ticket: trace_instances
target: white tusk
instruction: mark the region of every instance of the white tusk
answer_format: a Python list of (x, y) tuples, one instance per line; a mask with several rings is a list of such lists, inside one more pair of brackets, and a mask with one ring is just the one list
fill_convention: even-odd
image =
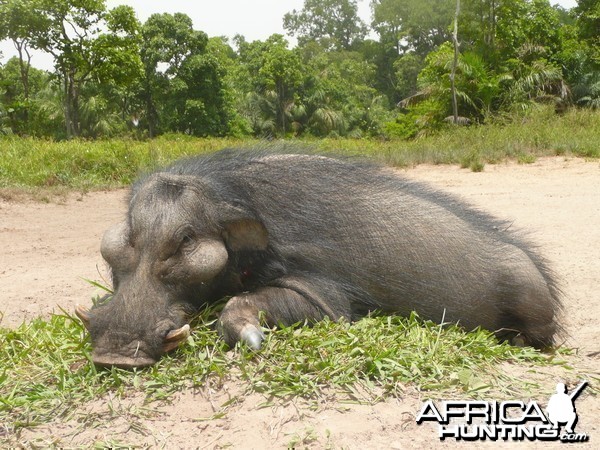
[(80, 305), (76, 305), (75, 309), (75, 313), (79, 318), (87, 329), (89, 329), (90, 323), (89, 309), (86, 308)]
[(167, 342), (178, 342), (188, 338), (190, 334), (190, 328), (189, 324), (185, 324), (185, 325), (178, 329), (172, 330), (166, 335), (165, 340)]

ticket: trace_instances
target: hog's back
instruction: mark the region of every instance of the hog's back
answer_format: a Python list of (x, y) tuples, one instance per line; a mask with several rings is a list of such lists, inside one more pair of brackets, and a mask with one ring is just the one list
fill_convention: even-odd
[(508, 225), (468, 206), (456, 198), (436, 191), (422, 184), (409, 181), (388, 169), (360, 162), (339, 160), (317, 156), (291, 155), (266, 155), (234, 160), (207, 174), (228, 194), (258, 217), (268, 230), (270, 243), (291, 273), (314, 274), (328, 278), (344, 286), (352, 298), (353, 315), (359, 316), (372, 309), (406, 314), (414, 310), (424, 317), (435, 320), (458, 321), (468, 328), (481, 325), (492, 330), (502, 325), (501, 318), (527, 295), (536, 295), (540, 310), (552, 310), (552, 281), (544, 262), (521, 237), (507, 231)]

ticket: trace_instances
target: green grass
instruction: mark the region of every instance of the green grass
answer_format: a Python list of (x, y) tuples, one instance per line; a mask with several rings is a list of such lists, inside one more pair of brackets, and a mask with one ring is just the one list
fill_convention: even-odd
[[(562, 116), (556, 116), (545, 108), (517, 122), (467, 127), (450, 127), (440, 133), (412, 141), (393, 140), (389, 141), (356, 139), (290, 139), (292, 143), (306, 146), (318, 151), (365, 155), (395, 166), (411, 166), (423, 163), (442, 164), (460, 164), (475, 171), (484, 170), (485, 164), (492, 164), (511, 158), (526, 163), (534, 161), (537, 156), (568, 155), (592, 158), (600, 158), (600, 111), (573, 110)], [(146, 142), (123, 140), (53, 142), (33, 139), (9, 137), (0, 140), (0, 188), (59, 187), (86, 190), (123, 186), (132, 182), (140, 173), (168, 163), (182, 156), (210, 152), (226, 147), (247, 147), (270, 144), (253, 139), (200, 139), (177, 135), (170, 135)]]
[(180, 157), (217, 150), (224, 147), (242, 145), (242, 141), (223, 139), (195, 139), (182, 136), (173, 136), (146, 142), (127, 140), (87, 141), (77, 140), (61, 142), (56, 142), (25, 138), (7, 138), (0, 140), (0, 187), (45, 187), (64, 186), (80, 189), (88, 189), (118, 187), (129, 184), (141, 173), (166, 164)]
[(231, 352), (212, 328), (215, 312), (208, 310), (195, 321), (194, 331), (186, 343), (152, 367), (135, 371), (97, 369), (90, 361), (91, 345), (81, 322), (67, 314), (53, 316), (47, 321), (38, 318), (13, 330), (0, 329), (0, 420), (13, 430), (38, 425), (58, 418), (66, 420), (76, 414), (78, 406), (101, 397), (108, 392), (120, 397), (142, 395), (149, 401), (169, 399), (176, 391), (209, 384), (218, 387), (225, 380), (237, 380), (250, 390), (277, 397), (296, 396), (316, 398), (332, 390), (348, 398), (364, 398), (371, 402), (385, 394), (398, 394), (407, 383), (421, 390), (433, 390), (437, 392), (462, 392), (475, 397), (500, 384), (509, 385), (496, 369), (501, 361), (509, 361), (532, 365), (547, 365), (551, 358), (530, 348), (520, 348), (498, 343), (489, 332), (480, 330), (467, 333), (456, 327), (444, 327), (412, 317), (369, 317), (352, 324), (323, 321), (312, 327), (288, 327), (268, 334), (262, 350), (255, 353), (240, 345)]
[(539, 156), (552, 156), (561, 155), (591, 158), (600, 158), (600, 111), (580, 110), (573, 110), (562, 116), (556, 116), (552, 110), (542, 109), (518, 121), (506, 124), (494, 124), (481, 126), (461, 127), (448, 126), (440, 133), (410, 141), (393, 140), (384, 142), (357, 140), (323, 140), (318, 143), (319, 147), (326, 150), (342, 149), (349, 152), (373, 156), (393, 166), (412, 166), (425, 163), (436, 164), (456, 164), (481, 170), (484, 164), (494, 164), (509, 159), (517, 159), (525, 162)]

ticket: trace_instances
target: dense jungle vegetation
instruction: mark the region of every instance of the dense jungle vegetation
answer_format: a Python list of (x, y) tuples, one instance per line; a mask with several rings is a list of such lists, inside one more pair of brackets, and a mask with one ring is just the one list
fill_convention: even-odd
[[(0, 0), (0, 39), (11, 39), (19, 54), (0, 65), (0, 134), (60, 139), (122, 137), (145, 138), (171, 133), (217, 137), (287, 137), (292, 136), (414, 138), (453, 124), (503, 124), (513, 122), (540, 105), (549, 105), (560, 115), (570, 108), (598, 108), (600, 104), (600, 0), (581, 0), (569, 12), (544, 0), (372, 0), (370, 24), (358, 18), (356, 0), (305, 0), (302, 10), (289, 12), (282, 19), (287, 35), (298, 43), (292, 48), (285, 36), (274, 34), (264, 41), (249, 42), (239, 34), (230, 41), (196, 30), (187, 14), (154, 14), (141, 24), (132, 8), (122, 5), (108, 11), (104, 0)], [(31, 49), (41, 50), (54, 56), (54, 69), (51, 73), (31, 67)]]

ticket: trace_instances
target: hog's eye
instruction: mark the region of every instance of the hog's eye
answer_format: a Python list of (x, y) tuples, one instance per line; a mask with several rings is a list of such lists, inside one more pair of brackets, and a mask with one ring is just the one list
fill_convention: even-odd
[(178, 252), (184, 252), (189, 250), (193, 243), (193, 237), (190, 235), (184, 235), (181, 240), (178, 248)]

